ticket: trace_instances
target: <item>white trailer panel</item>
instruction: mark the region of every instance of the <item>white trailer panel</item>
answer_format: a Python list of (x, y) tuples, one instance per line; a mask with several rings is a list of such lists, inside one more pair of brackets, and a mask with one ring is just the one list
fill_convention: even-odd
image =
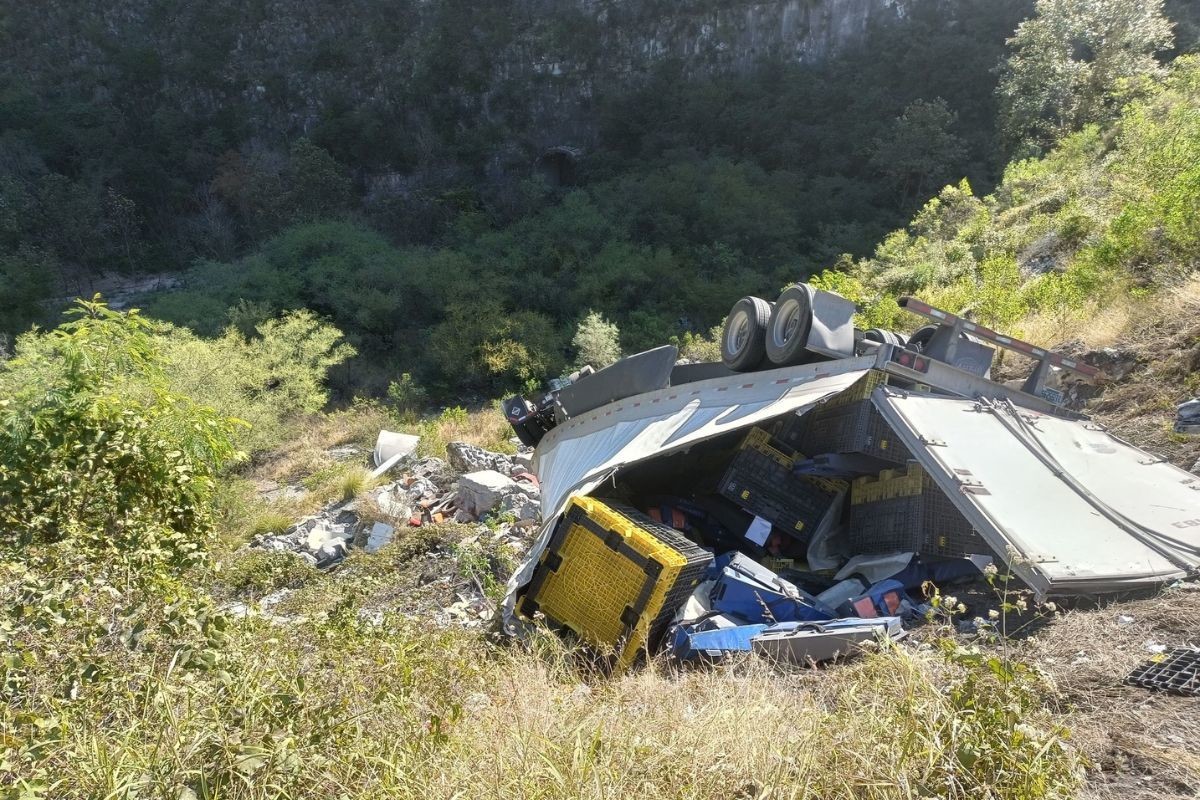
[(879, 388), (871, 398), (898, 435), (999, 556), (1016, 551), (1010, 567), (1040, 595), (1099, 594), (1144, 588), (1193, 574), (1200, 565), (1200, 479), (1118, 439), (1093, 422), (1061, 419), (1030, 410)]

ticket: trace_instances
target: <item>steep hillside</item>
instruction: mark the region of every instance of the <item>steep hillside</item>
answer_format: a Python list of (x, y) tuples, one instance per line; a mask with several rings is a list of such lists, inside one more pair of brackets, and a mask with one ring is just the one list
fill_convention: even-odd
[(995, 193), (978, 198), (967, 184), (946, 188), (916, 216), (910, 226), (889, 235), (870, 258), (844, 262), (840, 270), (827, 273), (821, 279), (862, 303), (864, 322), (884, 327), (912, 325), (895, 306), (895, 296), (913, 293), (940, 307), (963, 312), (988, 325), (1017, 332), (1044, 345), (1063, 347), (1093, 360), (1115, 380), (1098, 388), (1075, 387), (1071, 396), (1136, 441), (1143, 441), (1188, 469), (1200, 456), (1195, 440), (1169, 433), (1175, 405), (1199, 393), (1196, 271), (1200, 264), (1200, 220), (1195, 199), (1200, 188), (1200, 60), (1182, 57), (1146, 97), (1129, 105), (1112, 126), (1091, 127), (1069, 137), (1043, 158), (1011, 163)]
[[(91, 294), (114, 274), (134, 278), (186, 269), (196, 261), (237, 262), (298, 225), (348, 221), (398, 247), (450, 246), (524, 223), (511, 236), (558, 222), (573, 188), (607, 196), (602, 221), (638, 246), (703, 270), (746, 269), (752, 286), (783, 269), (804, 275), (843, 250), (860, 252), (904, 219), (928, 189), (966, 173), (983, 186), (996, 179), (994, 69), (1006, 37), (1030, 8), (1030, 0), (677, 3), (416, 2), (287, 3), (182, 4), (177, 8), (136, 0), (103, 6), (58, 0), (6, 9), (0, 19), (0, 282), (11, 303), (0, 305), (0, 332), (16, 333), (34, 322), (55, 322), (60, 306), (41, 300)], [(911, 187), (873, 159), (879, 140), (891, 143), (898, 118), (919, 99), (928, 123), (946, 128), (942, 161), (935, 152)], [(768, 249), (706, 232), (711, 214), (699, 197), (714, 170), (734, 176), (720, 200), (731, 216), (753, 219), (768, 205), (783, 227)], [(711, 306), (661, 298), (644, 310), (668, 335), (718, 322)], [(488, 256), (501, 281), (537, 287), (574, 263)], [(622, 207), (651, 208), (670, 198), (685, 201), (662, 225), (629, 220)], [(511, 310), (524, 305), (521, 291), (493, 295)], [(338, 323), (357, 336), (355, 316), (339, 314)], [(599, 299), (600, 311), (619, 313), (615, 297)], [(216, 282), (211, 296), (224, 300), (231, 289)]]

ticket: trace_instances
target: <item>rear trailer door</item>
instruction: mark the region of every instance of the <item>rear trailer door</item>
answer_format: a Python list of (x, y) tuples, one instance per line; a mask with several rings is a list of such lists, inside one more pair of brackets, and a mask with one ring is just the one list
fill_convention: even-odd
[(1104, 594), (1143, 589), (1189, 575), (1200, 566), (1200, 479), (1112, 436), (1093, 422), (1062, 419), (1005, 404), (915, 394), (880, 388), (871, 399), (917, 459), (998, 555), (1040, 596)]

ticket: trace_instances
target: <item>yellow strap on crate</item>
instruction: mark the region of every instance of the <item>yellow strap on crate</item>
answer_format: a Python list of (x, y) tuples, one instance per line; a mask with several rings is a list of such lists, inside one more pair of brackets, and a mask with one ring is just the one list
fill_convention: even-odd
[(887, 373), (877, 370), (870, 370), (860, 379), (845, 390), (824, 402), (822, 408), (834, 408), (867, 399), (876, 388), (887, 384), (888, 378)]
[(787, 453), (775, 447), (775, 441), (769, 432), (756, 426), (747, 435), (741, 445), (741, 449), (753, 449), (771, 458), (785, 468), (789, 468), (797, 461), (805, 457), (798, 453)]

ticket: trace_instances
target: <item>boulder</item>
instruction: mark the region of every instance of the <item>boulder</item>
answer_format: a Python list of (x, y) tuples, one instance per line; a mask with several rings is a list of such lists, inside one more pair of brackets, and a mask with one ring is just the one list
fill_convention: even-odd
[(515, 475), (521, 473), (532, 473), (532, 466), (533, 458), (532, 453), (519, 453), (511, 456), (512, 467), (509, 474)]
[(516, 520), (516, 526), (524, 528), (536, 525), (540, 518), (540, 501), (524, 492), (505, 494), (495, 512), (501, 515), (510, 515)]
[(463, 475), (459, 480), (456, 496), (457, 507), (475, 517), (480, 517), (498, 508), (505, 497), (523, 493), (520, 485), (506, 475), (494, 470), (486, 469)]
[(512, 471), (512, 461), (510, 457), (499, 453), (494, 453), (464, 442), (452, 442), (447, 445), (447, 456), (450, 466), (458, 473), (465, 474), (488, 470), (492, 470), (508, 476)]
[(518, 482), (494, 470), (484, 470), (465, 475), (459, 480), (456, 501), (459, 510), (475, 519), (489, 514), (512, 515), (522, 527), (536, 523), (540, 515), (540, 490), (532, 484)]
[(431, 484), (437, 489), (447, 488), (454, 482), (455, 474), (448, 463), (441, 458), (429, 457), (412, 463), (406, 470), (408, 475), (414, 479), (424, 480)]

